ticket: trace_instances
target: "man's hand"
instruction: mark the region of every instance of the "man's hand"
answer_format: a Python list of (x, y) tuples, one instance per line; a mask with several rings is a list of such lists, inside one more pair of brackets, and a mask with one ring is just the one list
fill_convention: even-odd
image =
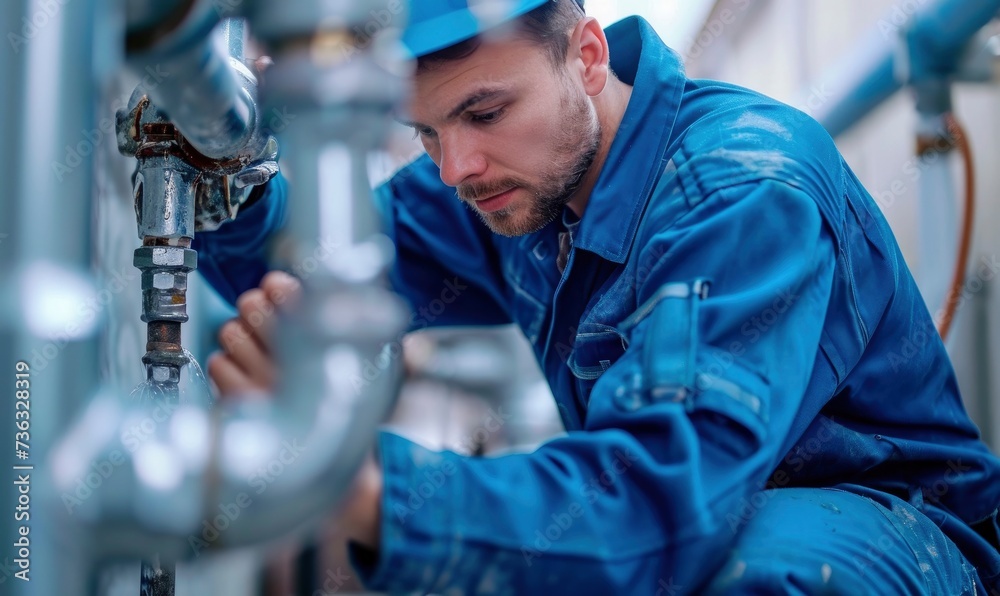
[(259, 287), (245, 292), (237, 301), (238, 317), (227, 322), (220, 330), (219, 339), (222, 351), (212, 355), (207, 362), (208, 373), (217, 386), (222, 398), (251, 393), (273, 394), (278, 373), (272, 357), (272, 345), (274, 328), (279, 312), (296, 303), (301, 293), (301, 283), (289, 274), (279, 271), (272, 271), (264, 277)]
[[(273, 395), (280, 371), (276, 368), (272, 354), (274, 329), (280, 312), (288, 312), (299, 300), (301, 293), (301, 283), (289, 274), (274, 270), (264, 277), (259, 287), (242, 294), (237, 301), (238, 317), (227, 322), (220, 330), (219, 339), (222, 351), (212, 355), (207, 362), (208, 373), (217, 386), (222, 398), (254, 394)], [(379, 545), (380, 504), (382, 489), (381, 468), (370, 453), (355, 476), (352, 489), (332, 520), (331, 527), (335, 529), (334, 535), (328, 536), (331, 542), (353, 540), (375, 551)]]

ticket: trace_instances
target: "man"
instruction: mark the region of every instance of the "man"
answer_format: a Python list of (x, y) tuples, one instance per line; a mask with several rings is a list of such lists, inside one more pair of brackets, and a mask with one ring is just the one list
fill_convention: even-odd
[[(802, 113), (739, 87), (684, 78), (682, 65), (643, 19), (628, 18), (605, 31), (572, 0), (508, 2), (502, 26), (477, 24), (463, 2), (420, 0), (404, 40), (419, 59), (407, 121), (428, 152), (376, 193), (400, 258), (390, 281), (416, 310), (434, 300), (450, 282), (458, 295), (432, 325), (517, 323), (526, 334), (554, 393), (568, 434), (528, 454), (476, 459), (433, 453), (387, 432), (378, 440), (378, 468), (366, 468), (345, 520), (354, 538), (355, 565), (372, 590), (452, 593), (787, 593), (986, 594), (1000, 589), (997, 512), (1000, 501), (1000, 461), (988, 452), (962, 406), (950, 362), (885, 220), (819, 125)], [(223, 246), (248, 229), (258, 241), (282, 207), (280, 179), (243, 222), (206, 239), (209, 276), (230, 298), (256, 281)], [(273, 373), (262, 339), (212, 359), (208, 368), (224, 393), (268, 384)], [(296, 284), (287, 276), (272, 274), (239, 301), (246, 320)]]

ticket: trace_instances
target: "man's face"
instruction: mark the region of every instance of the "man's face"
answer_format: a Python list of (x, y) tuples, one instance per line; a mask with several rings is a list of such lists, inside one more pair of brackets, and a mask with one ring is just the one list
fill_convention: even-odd
[(442, 181), (455, 188), (460, 199), (468, 203), (494, 232), (509, 237), (535, 232), (558, 217), (594, 160), (602, 133), (594, 106), (579, 82), (573, 80), (564, 64), (555, 67), (545, 47), (529, 39), (486, 40), (468, 57), (458, 60), (435, 63), (415, 74), (415, 89), (408, 115), (430, 157), (440, 168)]

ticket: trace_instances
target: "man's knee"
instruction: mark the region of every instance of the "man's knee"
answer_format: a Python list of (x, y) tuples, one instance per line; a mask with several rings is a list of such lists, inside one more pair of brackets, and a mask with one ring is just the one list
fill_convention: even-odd
[(768, 501), (747, 518), (725, 563), (703, 592), (709, 594), (929, 593), (945, 593), (962, 594), (972, 585), (963, 569), (964, 558), (936, 525), (907, 503), (886, 495), (884, 505), (864, 496), (843, 490), (791, 488), (768, 491)]
[(734, 551), (733, 555), (712, 579), (702, 593), (712, 595), (766, 594), (771, 595), (798, 594), (862, 594), (870, 592), (872, 583), (864, 581), (859, 573), (842, 562), (833, 561), (829, 562), (817, 560), (806, 553), (790, 551), (752, 554)]

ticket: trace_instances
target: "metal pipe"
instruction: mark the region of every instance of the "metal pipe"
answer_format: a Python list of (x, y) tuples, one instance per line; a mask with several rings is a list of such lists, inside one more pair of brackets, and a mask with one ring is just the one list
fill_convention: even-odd
[(954, 196), (956, 185), (952, 171), (951, 154), (955, 144), (942, 116), (921, 115), (918, 124), (918, 138), (922, 139), (927, 148), (918, 154), (918, 167), (921, 174), (918, 187), (919, 209), (918, 221), (920, 233), (918, 278), (920, 290), (929, 312), (936, 313), (945, 306), (954, 266), (959, 232), (958, 212), (955, 201), (949, 199)]
[[(262, 99), (266, 110), (290, 111), (296, 116), (277, 133), (286, 150), (285, 161), (290, 187), (288, 233), (282, 247), (286, 267), (305, 269), (303, 300), (295, 316), (280, 327), (279, 353), (283, 374), (279, 395), (288, 401), (268, 406), (302, 419), (315, 418), (304, 442), (327, 444), (326, 450), (306, 455), (293, 472), (256, 500), (239, 532), (225, 538), (240, 541), (260, 538), (292, 521), (289, 510), (310, 510), (318, 514), (336, 498), (374, 439), (370, 429), (384, 416), (397, 393), (401, 364), (395, 341), (406, 327), (407, 313), (399, 299), (382, 287), (380, 277), (392, 258), (384, 236), (380, 234), (366, 173), (366, 155), (380, 146), (387, 130), (390, 111), (402, 97), (404, 68), (385, 70), (396, 61), (391, 45), (361, 44), (354, 33), (369, 24), (381, 6), (373, 0), (356, 0), (333, 15), (325, 4), (300, 0), (277, 6), (261, 1), (251, 6), (250, 21), (274, 58)], [(220, 457), (223, 477), (242, 478), (238, 451)], [(337, 252), (311, 269), (304, 268), (320, 246), (333, 246)], [(327, 479), (310, 476), (307, 470), (325, 466)], [(330, 466), (325, 453), (339, 454), (340, 465)], [(384, 15), (391, 19), (381, 25), (386, 32), (400, 15)], [(234, 434), (255, 416), (232, 425)]]
[[(22, 120), (26, 105), (27, 62), (22, 51), (15, 50), (0, 52), (0, 77), (8, 86), (7, 91), (0, 96), (0, 138), (5, 140), (0, 146), (0, 172), (7, 194), (0, 203), (0, 279), (17, 280), (19, 276), (18, 268), (27, 259), (26, 248), (16, 234), (12, 237), (16, 222), (22, 222), (21, 213), (26, 207), (20, 199), (22, 194), (21, 187), (26, 181), (22, 175), (26, 154), (20, 149), (25, 141)], [(30, 342), (30, 335), (17, 315), (20, 310), (20, 298), (13, 284), (8, 281), (0, 287), (0, 363), (14, 363), (24, 357), (23, 351)], [(29, 15), (27, 2), (7, 2), (0, 5), (0, 22), (18, 27)], [(17, 504), (17, 493), (6, 489), (0, 496), (0, 506), (5, 511), (14, 511)], [(12, 429), (15, 422), (14, 407), (12, 403), (0, 411), (0, 422), (4, 429)], [(11, 575), (15, 569), (6, 572), (3, 583), (12, 584), (17, 580)], [(11, 524), (12, 531), (16, 532), (16, 526)], [(5, 532), (12, 536), (14, 532)]]
[(231, 17), (224, 20), (222, 24), (222, 30), (224, 39), (228, 50), (229, 56), (242, 62), (245, 58), (246, 32), (244, 19), (240, 18)]
[[(0, 129), (4, 139), (0, 155), (6, 197), (0, 203), (0, 271), (5, 283), (0, 292), (0, 361), (9, 368), (19, 361), (26, 363), (30, 412), (30, 455), (19, 463), (33, 468), (18, 472), (30, 478), (30, 518), (15, 522), (30, 529), (30, 583), (5, 575), (5, 583), (27, 595), (80, 594), (88, 584), (88, 559), (80, 535), (56, 522), (62, 504), (53, 483), (49, 458), (68, 416), (96, 392), (99, 368), (96, 332), (100, 314), (85, 310), (89, 300), (97, 297), (97, 287), (91, 275), (93, 163), (105, 133), (97, 124), (95, 108), (101, 76), (112, 69), (100, 63), (93, 49), (113, 22), (94, 0), (67, 3), (23, 2), (3, 3), (4, 22), (17, 28), (16, 46), (0, 59), (0, 77), (7, 87), (0, 108)], [(3, 413), (5, 428), (12, 427), (13, 404)]]
[[(240, 83), (240, 79), (230, 65), (227, 49), (217, 44), (212, 31), (226, 13), (209, 0), (196, 0), (181, 8), (187, 9), (173, 29), (166, 31), (131, 31), (128, 42), (130, 67), (140, 78), (152, 75), (158, 80), (168, 79), (169, 83), (150, 86), (148, 92), (153, 103), (165, 112), (192, 146), (206, 157), (213, 159), (231, 159), (243, 153), (252, 136), (256, 117), (254, 101)], [(263, 147), (254, 147), (248, 154), (257, 155)]]
[(128, 31), (135, 35), (149, 36), (153, 31), (163, 28), (165, 24), (176, 22), (190, 9), (191, 0), (128, 0), (124, 3), (125, 13), (125, 24)]
[[(119, 461), (100, 489), (76, 506), (74, 518), (90, 522), (93, 534), (102, 537), (94, 550), (100, 556), (128, 555), (149, 558), (158, 554), (164, 562), (196, 556), (209, 549), (254, 544), (300, 529), (326, 515), (348, 488), (350, 479), (374, 440), (375, 430), (397, 395), (401, 366), (397, 339), (406, 327), (409, 316), (400, 299), (382, 287), (380, 279), (392, 256), (385, 237), (379, 234), (364, 168), (364, 155), (379, 144), (403, 85), (402, 70), (386, 71), (399, 54), (381, 44), (359, 45), (348, 29), (371, 20), (372, 0), (355, 0), (347, 5), (305, 1), (282, 4), (281, 11), (310, 15), (282, 34), (265, 22), (276, 61), (267, 83), (273, 86), (270, 107), (292, 114), (287, 129), (278, 132), (299, 148), (289, 152), (289, 172), (294, 176), (290, 206), (324, 218), (294, 217), (286, 265), (303, 267), (305, 291), (296, 314), (280, 324), (279, 355), (285, 380), (275, 401), (248, 401), (225, 405), (212, 413), (196, 404), (179, 404), (165, 417), (150, 404), (130, 404), (118, 393), (92, 400), (53, 458), (60, 489), (70, 489), (95, 461)], [(130, 446), (120, 431), (150, 422), (155, 430), (137, 446)], [(336, 31), (317, 30), (305, 49), (297, 26), (336, 27)], [(324, 180), (320, 153), (344, 177)], [(320, 241), (327, 241), (339, 251), (328, 259), (314, 255)], [(265, 481), (280, 468), (281, 483)], [(359, 15), (360, 21), (344, 20), (344, 14)]]
[(228, 57), (221, 52), (210, 37), (206, 37), (191, 48), (159, 61), (153, 59), (144, 61), (136, 71), (140, 74), (150, 67), (170, 80), (170, 84), (157, 86), (149, 91), (153, 102), (162, 109), (190, 143), (202, 154), (213, 159), (230, 158), (240, 152), (250, 137), (255, 116), (253, 99), (245, 94), (228, 62)]
[(949, 78), (954, 72), (971, 38), (1000, 11), (1000, 0), (937, 0), (910, 18), (898, 6), (842, 61), (804, 93), (812, 113), (833, 136), (838, 136), (850, 128), (906, 84), (916, 84)]

